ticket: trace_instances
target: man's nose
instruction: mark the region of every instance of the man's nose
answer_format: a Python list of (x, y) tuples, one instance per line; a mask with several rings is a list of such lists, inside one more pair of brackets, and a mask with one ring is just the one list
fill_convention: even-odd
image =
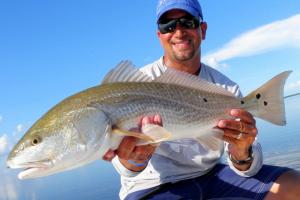
[(177, 23), (174, 33), (174, 35), (179, 36), (177, 37), (183, 36), (187, 33), (186, 32), (185, 28), (180, 25), (181, 24)]

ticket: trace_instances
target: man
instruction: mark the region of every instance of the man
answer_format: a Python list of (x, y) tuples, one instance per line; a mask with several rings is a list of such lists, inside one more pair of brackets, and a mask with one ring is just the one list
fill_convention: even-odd
[[(224, 144), (219, 150), (208, 150), (202, 147), (196, 140), (188, 139), (161, 143), (157, 148), (150, 145), (136, 146), (136, 139), (129, 137), (124, 138), (117, 150), (107, 152), (103, 159), (112, 160), (113, 164), (121, 176), (122, 187), (120, 194), (121, 199), (215, 199), (219, 198), (254, 199), (300, 199), (300, 180), (296, 172), (286, 168), (262, 165), (262, 153), (260, 145), (256, 140), (257, 130), (253, 116), (245, 110), (233, 109), (228, 113), (235, 119), (229, 120), (220, 120), (216, 126), (224, 131)], [(201, 44), (205, 37), (207, 25), (203, 20), (202, 11), (198, 0), (159, 0), (157, 8), (158, 37), (164, 50), (164, 56), (157, 61), (144, 67), (140, 70), (155, 78), (159, 76), (169, 67), (193, 74), (223, 87), (237, 96), (241, 95), (238, 86), (221, 73), (201, 63)], [(140, 122), (134, 130), (139, 131), (144, 124), (152, 123), (164, 126), (163, 122), (159, 115), (142, 117)], [(219, 162), (225, 148), (228, 155), (228, 166)]]

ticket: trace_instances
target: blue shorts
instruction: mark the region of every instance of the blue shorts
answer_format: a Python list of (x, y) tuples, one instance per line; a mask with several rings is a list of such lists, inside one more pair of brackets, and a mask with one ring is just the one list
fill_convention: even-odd
[(244, 200), (253, 199), (262, 200), (267, 194), (276, 179), (285, 172), (291, 170), (291, 169), (283, 167), (264, 165), (260, 171), (254, 177), (243, 177), (238, 175), (230, 169), (228, 165), (218, 164), (214, 169), (207, 174), (196, 178), (181, 181), (174, 183), (168, 183), (155, 187), (135, 192), (128, 195), (125, 200), (139, 200), (143, 199), (160, 200), (166, 200), (189, 199), (193, 200), (195, 199), (199, 200), (218, 199), (231, 199)]

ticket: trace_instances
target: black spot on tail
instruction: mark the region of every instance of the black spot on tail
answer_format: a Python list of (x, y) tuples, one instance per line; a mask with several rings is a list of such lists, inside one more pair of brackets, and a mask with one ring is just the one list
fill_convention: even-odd
[(259, 92), (256, 96), (256, 99), (260, 99), (261, 95)]
[(209, 101), (205, 98), (203, 98), (203, 101), (205, 102)]
[(268, 102), (264, 101), (264, 106), (267, 106), (268, 104)]

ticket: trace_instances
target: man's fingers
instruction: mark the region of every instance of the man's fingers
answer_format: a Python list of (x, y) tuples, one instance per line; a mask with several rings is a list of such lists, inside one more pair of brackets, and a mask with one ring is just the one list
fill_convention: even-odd
[(160, 115), (159, 114), (155, 114), (157, 115), (154, 115), (154, 122), (155, 124), (163, 126), (162, 121), (162, 119)]
[[(135, 160), (141, 160), (141, 161), (149, 159), (149, 158), (154, 152), (156, 148), (156, 146), (152, 145), (148, 145), (136, 146), (138, 139), (133, 137), (124, 137), (120, 144), (118, 148), (115, 152), (118, 156), (120, 158), (124, 160), (130, 160), (128, 159)], [(141, 135), (141, 127), (144, 125), (149, 124), (153, 124), (162, 125), (162, 120), (159, 114), (151, 116), (142, 116), (139, 120), (137, 127), (130, 129), (130, 131), (132, 131), (139, 132)], [(104, 158), (110, 158), (110, 156), (106, 154)]]
[(153, 116), (146, 116), (142, 117), (141, 121), (141, 125), (143, 126), (150, 123), (151, 124), (161, 125), (162, 127), (162, 120), (160, 115), (158, 114), (157, 114)]
[(145, 117), (142, 117), (141, 123), (142, 127), (143, 125), (151, 123), (151, 118), (147, 116), (143, 116)]
[(256, 135), (257, 131), (256, 127), (254, 125), (242, 122), (243, 121), (226, 120), (222, 120), (218, 123), (218, 127), (225, 129), (230, 129), (239, 132), (245, 133), (254, 134)]
[(231, 110), (230, 111), (230, 115), (231, 115), (237, 118), (240, 118), (240, 121), (243, 121), (250, 124), (254, 124), (255, 126), (256, 122), (252, 114), (245, 110), (241, 109), (233, 109)]

